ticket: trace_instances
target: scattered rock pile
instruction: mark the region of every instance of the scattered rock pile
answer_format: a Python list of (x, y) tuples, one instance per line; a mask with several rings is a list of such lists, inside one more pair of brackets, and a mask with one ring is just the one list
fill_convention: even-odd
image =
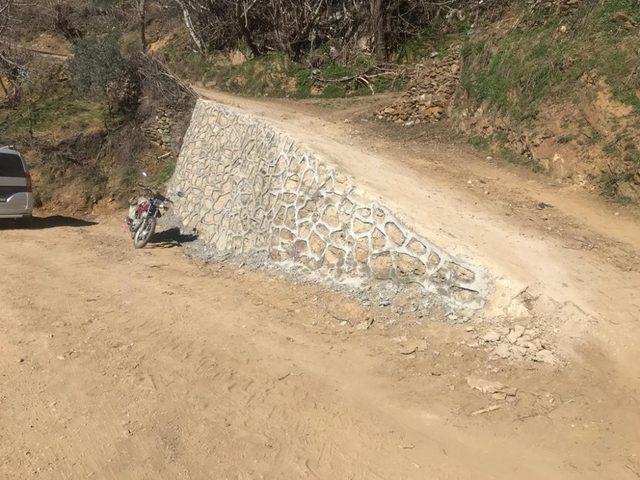
[(453, 45), (443, 57), (434, 52), (431, 59), (422, 64), (418, 64), (410, 82), (408, 89), (396, 103), (386, 107), (377, 113), (377, 119), (391, 121), (408, 125), (437, 122), (445, 116), (459, 81), (460, 72), (461, 50), (460, 45)]
[(505, 327), (489, 331), (478, 340), (491, 348), (491, 353), (497, 357), (505, 359), (529, 359), (537, 362), (554, 364), (558, 361), (555, 355), (551, 352), (540, 338), (539, 332), (535, 328), (527, 329), (519, 324), (512, 328)]

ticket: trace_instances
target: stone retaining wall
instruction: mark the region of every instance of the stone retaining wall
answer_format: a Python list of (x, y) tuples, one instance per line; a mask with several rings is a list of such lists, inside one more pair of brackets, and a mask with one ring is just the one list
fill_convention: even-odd
[(201, 239), (218, 253), (256, 258), (284, 268), (296, 265), (337, 282), (368, 287), (391, 283), (403, 289), (412, 289), (427, 302), (443, 302), (449, 306), (479, 308), (484, 302), (490, 285), (485, 271), (454, 258), (406, 226), (392, 212), (357, 189), (353, 180), (288, 136), (275, 130), (264, 121), (216, 103), (200, 100), (196, 106), (170, 188), (170, 193), (183, 192), (183, 198), (176, 197), (175, 211), (187, 229), (196, 229)]

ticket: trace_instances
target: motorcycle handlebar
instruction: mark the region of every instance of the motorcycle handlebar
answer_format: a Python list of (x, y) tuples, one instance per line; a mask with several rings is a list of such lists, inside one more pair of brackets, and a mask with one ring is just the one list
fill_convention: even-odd
[(159, 193), (154, 192), (154, 190), (147, 186), (142, 184), (138, 184), (136, 185), (144, 190), (144, 191), (149, 192), (155, 197), (159, 200), (165, 203), (169, 203), (173, 204), (174, 202), (170, 199), (164, 196)]

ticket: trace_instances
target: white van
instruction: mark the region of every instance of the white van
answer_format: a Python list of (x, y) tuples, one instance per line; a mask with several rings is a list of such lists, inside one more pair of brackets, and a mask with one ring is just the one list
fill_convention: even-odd
[(32, 191), (32, 186), (31, 177), (26, 164), (20, 154), (11, 147), (0, 147), (0, 218), (29, 219), (31, 218), (34, 203), (34, 197)]

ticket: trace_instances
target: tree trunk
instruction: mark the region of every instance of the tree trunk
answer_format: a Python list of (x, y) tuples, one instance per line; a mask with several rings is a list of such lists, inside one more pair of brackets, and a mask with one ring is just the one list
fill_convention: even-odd
[(196, 45), (199, 51), (204, 52), (204, 44), (203, 42), (197, 33), (187, 6), (182, 0), (175, 0), (181, 8), (183, 12), (183, 16), (184, 22), (186, 27), (189, 32), (192, 39)]
[(140, 33), (140, 38), (142, 51), (145, 52), (147, 51), (146, 26), (146, 0), (138, 0), (139, 29)]
[(238, 3), (237, 10), (237, 19), (240, 30), (245, 41), (248, 47), (251, 51), (254, 56), (255, 57), (259, 56), (261, 52), (255, 43), (248, 24), (248, 13), (251, 9), (257, 2), (254, 0), (251, 5), (247, 5), (243, 2), (242, 4)]
[(14, 0), (0, 0), (0, 36), (7, 27), (10, 21), (11, 8)]
[(372, 32), (374, 40), (374, 55), (377, 62), (383, 64), (387, 59), (386, 26), (389, 0), (370, 0)]

